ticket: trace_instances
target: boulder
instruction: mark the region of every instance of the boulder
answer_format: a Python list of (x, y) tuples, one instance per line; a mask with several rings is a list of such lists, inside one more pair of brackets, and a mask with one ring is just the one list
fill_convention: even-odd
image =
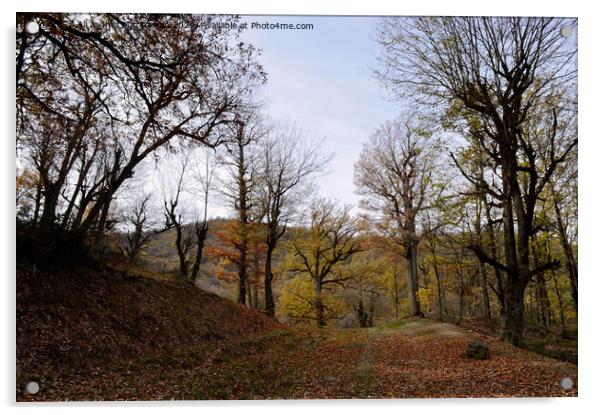
[(484, 360), (490, 358), (491, 354), (490, 350), (487, 344), (482, 341), (477, 340), (471, 342), (468, 346), (466, 354), (469, 358), (480, 360)]

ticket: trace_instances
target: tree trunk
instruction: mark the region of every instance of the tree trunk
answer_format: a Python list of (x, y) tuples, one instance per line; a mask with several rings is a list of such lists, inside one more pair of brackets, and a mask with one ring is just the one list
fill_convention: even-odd
[[(524, 325), (524, 299), (525, 289), (528, 281), (529, 265), (529, 234), (527, 221), (522, 211), (523, 201), (517, 178), (517, 165), (516, 154), (508, 149), (504, 149), (502, 163), (503, 193), (506, 197), (502, 200), (504, 239), (504, 253), (507, 271), (507, 297), (506, 307), (502, 330), (502, 339), (516, 345), (521, 345)], [(516, 212), (516, 229), (518, 236), (515, 231), (515, 223), (514, 218)], [(516, 210), (514, 205), (518, 206)]]
[(41, 216), (40, 221), (40, 226), (44, 229), (51, 229), (55, 223), (56, 219), (56, 210), (58, 202), (60, 187), (55, 185), (51, 185), (49, 186), (45, 186), (44, 195), (44, 202)]
[[(248, 222), (247, 201), (248, 203), (248, 193), (245, 170), (247, 166), (245, 159), (245, 147), (242, 141), (239, 141), (238, 146), (238, 197), (239, 231), (240, 243), (238, 247), (239, 252), (238, 269), (239, 290), (237, 302), (244, 305), (246, 300), (247, 270), (248, 232), (247, 226)], [(242, 138), (242, 131), (238, 131), (240, 135), (239, 140)]]
[(181, 225), (176, 224), (176, 242), (175, 240), (176, 249), (179, 261), (179, 277), (185, 280), (188, 278), (188, 262), (186, 257), (186, 253), (183, 248), (182, 243), (183, 245), (183, 234)]
[(507, 341), (515, 345), (520, 346), (522, 343), (522, 337), (524, 326), (524, 300), (525, 288), (520, 282), (510, 283), (507, 295), (507, 303), (506, 312), (503, 317), (502, 322), (502, 340)]
[(258, 284), (256, 283), (254, 284), (253, 285), (253, 308), (255, 309), (259, 309), (259, 293)]
[(411, 247), (406, 249), (406, 255), (405, 255), (407, 274), (408, 295), (409, 305), (410, 309), (409, 310), (410, 315), (415, 316), (420, 315), (420, 306), (417, 295), (418, 287), (417, 288), (418, 274), (416, 254), (416, 251), (414, 246)]
[(433, 240), (429, 242), (434, 272), (435, 273), (437, 288), (437, 303), (438, 319), (443, 322), (444, 299), (442, 290), (443, 292), (441, 281), (441, 276), (439, 270), (438, 263), (436, 255), (436, 246)]
[(560, 321), (561, 325), (561, 336), (566, 336), (566, 320), (564, 310), (564, 302), (558, 286), (556, 273), (553, 269), (551, 272), (554, 285), (554, 289), (558, 300), (559, 314)]
[(364, 309), (363, 299), (361, 296), (360, 298), (357, 309), (358, 318), (360, 325), (360, 327), (364, 328), (367, 327), (367, 315)]
[(269, 317), (274, 318), (275, 316), (275, 305), (273, 296), (272, 285), (273, 276), (272, 271), (272, 261), (273, 247), (268, 246), (266, 253), (265, 266), (264, 287), (265, 305), (265, 309), (266, 313)]
[(208, 229), (208, 225), (206, 221), (203, 221), (200, 225), (198, 222), (195, 226), (196, 242), (196, 254), (191, 273), (191, 281), (195, 282), (198, 276), (200, 270), (200, 266), (202, 261), (202, 257), (204, 246), (205, 241)]
[(483, 316), (487, 321), (491, 321), (491, 310), (489, 294), (488, 292), (487, 277), (485, 270), (485, 266), (480, 260), (478, 266), (479, 270), (480, 280), (481, 285), (483, 308)]
[(316, 280), (315, 284), (316, 294), (316, 301), (315, 305), (317, 326), (320, 327), (324, 327), (326, 324), (324, 312), (324, 307), (322, 299), (322, 285), (320, 280)]
[(246, 270), (246, 250), (240, 250), (239, 254), (238, 271), (238, 296), (237, 301), (239, 304), (246, 305), (246, 283), (247, 279)]

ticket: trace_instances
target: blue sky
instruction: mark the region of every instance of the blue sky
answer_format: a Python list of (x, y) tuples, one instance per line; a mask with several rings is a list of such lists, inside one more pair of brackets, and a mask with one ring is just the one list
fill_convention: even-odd
[(386, 99), (386, 93), (370, 75), (370, 67), (374, 65), (378, 46), (371, 38), (377, 19), (373, 17), (291, 16), (243, 16), (243, 21), (249, 22), (312, 23), (313, 30), (275, 30), (245, 29), (242, 34), (243, 41), (252, 43), (263, 50), (260, 60), (268, 73), (268, 83), (263, 89), (263, 96), (268, 105), (268, 114), (274, 121), (293, 123), (319, 137), (324, 137), (325, 152), (335, 153), (330, 165), (330, 173), (320, 180), (320, 193), (344, 203), (357, 204), (358, 198), (354, 193), (353, 176), (353, 163), (358, 159), (362, 144), (381, 123), (396, 116), (400, 108)]

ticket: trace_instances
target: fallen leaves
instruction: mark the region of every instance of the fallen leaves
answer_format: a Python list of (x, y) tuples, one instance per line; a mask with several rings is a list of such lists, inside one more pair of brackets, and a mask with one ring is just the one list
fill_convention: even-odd
[[(422, 319), (399, 326), (379, 329), (327, 330), (288, 328), (273, 322), (257, 312), (184, 285), (140, 279), (122, 279), (103, 274), (61, 275), (35, 280), (25, 270), (18, 270), (17, 317), (17, 399), (21, 401), (105, 400), (290, 399), (553, 396), (577, 396), (577, 366), (542, 356), (455, 326)], [(466, 345), (477, 339), (484, 340), (491, 349), (491, 359), (479, 361), (466, 358)], [(35, 395), (25, 395), (21, 389), (30, 378), (40, 383), (40, 392)], [(572, 378), (575, 386), (567, 392), (560, 387), (560, 379)]]

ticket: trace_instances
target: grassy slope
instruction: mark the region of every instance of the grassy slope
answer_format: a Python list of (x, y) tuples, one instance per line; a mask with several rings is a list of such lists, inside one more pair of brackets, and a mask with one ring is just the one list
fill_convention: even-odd
[[(577, 382), (577, 366), (531, 353), (455, 326), (423, 319), (401, 321), (397, 325), (372, 329), (344, 330), (290, 329), (273, 322), (260, 313), (239, 306), (186, 284), (129, 276), (115, 271), (82, 269), (51, 275), (33, 275), (29, 270), (17, 269), (17, 387), (22, 386), (29, 379), (39, 380), (41, 392), (30, 397), (17, 390), (17, 400), (223, 399), (332, 398), (376, 397), (387, 398), (416, 397), (512, 396), (575, 396), (576, 390), (564, 391), (559, 388), (559, 380), (568, 375)], [(492, 358), (485, 361), (469, 360), (464, 355), (467, 343), (476, 338), (484, 339), (492, 346)]]

